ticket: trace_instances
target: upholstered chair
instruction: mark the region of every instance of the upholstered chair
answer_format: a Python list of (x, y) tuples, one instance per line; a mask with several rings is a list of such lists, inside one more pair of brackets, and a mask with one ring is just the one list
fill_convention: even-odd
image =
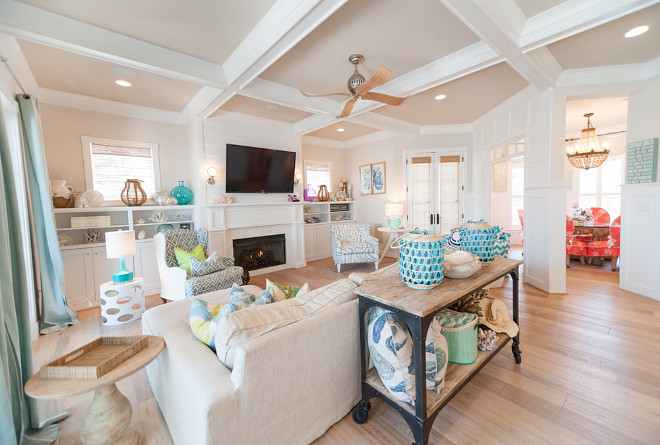
[(370, 236), (369, 226), (365, 224), (361, 225), (357, 224), (341, 224), (331, 226), (332, 248), (332, 256), (337, 267), (337, 271), (340, 272), (341, 264), (374, 262), (376, 271), (378, 269), (379, 253), (379, 242), (377, 238)]
[(621, 218), (619, 215), (612, 223), (610, 227), (610, 234), (607, 240), (603, 241), (592, 241), (586, 245), (587, 255), (591, 258), (611, 258), (611, 267), (612, 271), (616, 270), (617, 261), (620, 254), (620, 232)]
[(581, 264), (584, 265), (585, 263), (585, 255), (587, 254), (586, 243), (576, 238), (577, 235), (574, 235), (574, 224), (571, 218), (567, 216), (566, 223), (566, 267), (570, 267), (570, 262), (571, 256), (575, 256), (579, 257)]
[(161, 285), (161, 299), (166, 300), (177, 300), (232, 287), (233, 283), (242, 284), (243, 268), (234, 266), (234, 258), (222, 258), (225, 268), (219, 271), (199, 276), (192, 276), (178, 264), (174, 249), (178, 248), (190, 252), (198, 245), (202, 245), (205, 257), (208, 257), (208, 231), (204, 227), (196, 230), (173, 230), (155, 235), (154, 239), (157, 263)]
[(610, 224), (610, 214), (604, 208), (596, 207), (591, 207), (593, 224), (596, 225), (604, 225), (606, 226)]

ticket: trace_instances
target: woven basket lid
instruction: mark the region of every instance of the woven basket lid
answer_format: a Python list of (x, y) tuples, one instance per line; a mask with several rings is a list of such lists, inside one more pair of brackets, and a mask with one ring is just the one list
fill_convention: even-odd
[(472, 229), (488, 229), (492, 228), (492, 226), (482, 219), (483, 220), (475, 221), (469, 221), (460, 226), (461, 228)]
[(474, 321), (476, 317), (476, 315), (472, 313), (458, 312), (448, 310), (444, 310), (437, 313), (436, 316), (437, 320), (443, 328), (458, 328), (466, 325)]
[(442, 241), (442, 237), (433, 232), (427, 231), (414, 230), (407, 233), (400, 237), (400, 240), (406, 242), (416, 241), (417, 242), (435, 242)]

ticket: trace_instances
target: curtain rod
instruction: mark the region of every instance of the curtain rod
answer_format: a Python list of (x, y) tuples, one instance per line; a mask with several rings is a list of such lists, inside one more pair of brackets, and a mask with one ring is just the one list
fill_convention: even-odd
[[(601, 134), (597, 134), (597, 137), (600, 137), (614, 135), (622, 134), (626, 133), (626, 130), (622, 130), (624, 131), (619, 131)], [(575, 141), (580, 139), (579, 137), (577, 138), (565, 139), (565, 142)]]
[(10, 66), (7, 59), (1, 54), (0, 55), (0, 61), (4, 63), (7, 69), (23, 93), (24, 98), (29, 98), (29, 96), (26, 92), (22, 85), (13, 71)]

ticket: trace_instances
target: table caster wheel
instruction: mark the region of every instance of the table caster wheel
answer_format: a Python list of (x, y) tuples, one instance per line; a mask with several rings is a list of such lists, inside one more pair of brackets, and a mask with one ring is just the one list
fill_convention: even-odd
[(357, 407), (354, 408), (353, 413), (353, 420), (358, 424), (363, 424), (367, 422), (368, 418), (368, 411), (370, 410), (371, 406), (369, 402), (360, 402)]

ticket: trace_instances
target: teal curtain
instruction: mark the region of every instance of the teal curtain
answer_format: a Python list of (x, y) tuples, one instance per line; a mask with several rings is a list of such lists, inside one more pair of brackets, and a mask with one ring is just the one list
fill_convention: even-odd
[(17, 95), (19, 105), (25, 157), (26, 171), (30, 201), (30, 212), (34, 230), (35, 243), (34, 256), (38, 267), (37, 286), (40, 306), (39, 329), (42, 334), (52, 333), (78, 322), (78, 314), (67, 304), (64, 292), (64, 277), (63, 264), (54, 220), (48, 173), (46, 165), (41, 123), (37, 101), (28, 95)]
[(25, 396), (23, 389), (25, 383), (33, 373), (29, 312), (24, 259), (15, 180), (12, 168), (11, 155), (2, 107), (0, 106), (0, 265), (0, 373), (0, 442), (4, 444), (21, 444), (53, 443), (57, 434), (58, 425), (51, 425), (39, 430), (36, 404)]

